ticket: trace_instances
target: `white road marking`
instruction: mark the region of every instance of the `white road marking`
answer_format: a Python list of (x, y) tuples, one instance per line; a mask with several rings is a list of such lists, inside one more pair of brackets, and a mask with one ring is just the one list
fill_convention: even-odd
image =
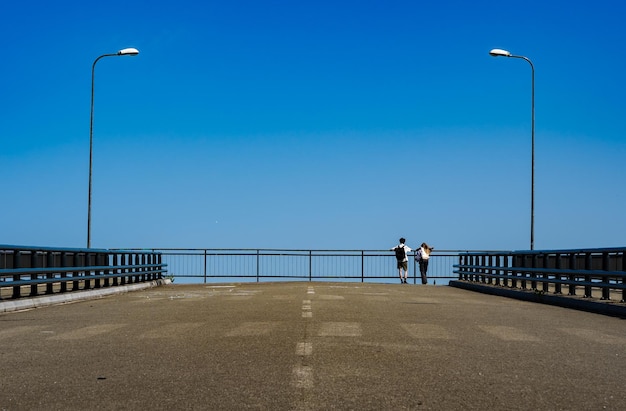
[(266, 335), (272, 330), (278, 326), (279, 322), (245, 322), (240, 325), (226, 334), (226, 336), (231, 337), (251, 336)]
[(312, 311), (311, 300), (303, 300), (302, 307), (302, 318), (312, 318)]
[(423, 339), (452, 339), (452, 337), (449, 333), (444, 327), (434, 324), (401, 324), (402, 328), (409, 334), (414, 338)]
[(309, 366), (301, 365), (296, 365), (293, 369), (293, 384), (296, 388), (303, 389), (309, 389), (313, 387), (313, 368)]
[(126, 326), (126, 324), (100, 324), (102, 325), (97, 325), (79, 328), (72, 331), (48, 337), (52, 340), (76, 340), (89, 338), (94, 337), (114, 331), (118, 329)]
[(514, 327), (504, 326), (490, 326), (485, 325), (477, 327), (482, 330), (502, 340), (507, 341), (521, 341), (526, 342), (541, 341), (538, 337), (528, 334)]
[(626, 345), (626, 338), (624, 337), (607, 334), (598, 332), (594, 330), (586, 329), (577, 329), (559, 328), (559, 330), (566, 333), (592, 342), (601, 344), (618, 345), (622, 346)]
[(320, 325), (318, 333), (319, 336), (351, 337), (357, 337), (362, 335), (362, 332), (360, 323), (354, 322), (325, 322)]
[(312, 354), (313, 348), (313, 344), (309, 342), (301, 342), (297, 344), (296, 349), (296, 355), (301, 356), (309, 356)]

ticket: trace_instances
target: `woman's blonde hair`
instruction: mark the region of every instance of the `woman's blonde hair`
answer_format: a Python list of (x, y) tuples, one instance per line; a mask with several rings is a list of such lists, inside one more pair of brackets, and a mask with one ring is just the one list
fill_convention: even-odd
[(432, 247), (430, 247), (427, 243), (423, 242), (421, 245), (421, 249), (422, 247), (427, 254), (428, 254), (432, 251)]

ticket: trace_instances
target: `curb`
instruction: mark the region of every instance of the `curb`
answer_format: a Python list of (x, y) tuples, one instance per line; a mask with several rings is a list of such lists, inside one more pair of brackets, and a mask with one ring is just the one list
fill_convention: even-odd
[(172, 284), (170, 279), (160, 279), (143, 283), (99, 289), (71, 292), (49, 296), (43, 296), (39, 297), (18, 299), (9, 301), (0, 301), (0, 313), (26, 310), (67, 303), (100, 298), (112, 295), (141, 290), (168, 284)]
[(449, 286), (466, 290), (521, 300), (573, 309), (623, 318), (626, 318), (626, 304), (619, 304), (604, 300), (583, 299), (579, 297), (571, 296), (572, 297), (551, 294), (537, 293), (532, 290), (525, 290), (493, 286), (457, 280), (449, 282)]

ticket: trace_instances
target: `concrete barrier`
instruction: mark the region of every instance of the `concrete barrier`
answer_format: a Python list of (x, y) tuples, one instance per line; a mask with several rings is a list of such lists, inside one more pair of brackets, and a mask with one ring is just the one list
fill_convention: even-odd
[(140, 290), (172, 283), (169, 279), (160, 279), (147, 282), (115, 287), (106, 288), (64, 293), (55, 295), (4, 301), (0, 301), (0, 313), (26, 310), (54, 305), (105, 297), (111, 295)]

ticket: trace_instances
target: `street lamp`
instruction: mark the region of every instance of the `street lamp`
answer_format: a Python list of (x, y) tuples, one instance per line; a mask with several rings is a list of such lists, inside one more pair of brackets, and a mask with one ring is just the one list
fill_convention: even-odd
[(531, 152), (531, 208), (530, 246), (530, 250), (534, 250), (534, 188), (535, 150), (535, 110), (534, 106), (535, 94), (535, 72), (533, 63), (528, 57), (513, 55), (509, 51), (501, 49), (492, 49), (489, 54), (495, 57), (506, 57), (523, 59), (530, 64), (532, 77), (531, 82), (532, 87), (531, 108), (531, 133), (532, 137)]
[(125, 48), (113, 54), (105, 54), (96, 58), (92, 66), (91, 87), (91, 101), (90, 124), (90, 138), (89, 161), (89, 177), (88, 200), (88, 211), (87, 234), (87, 248), (91, 248), (91, 213), (92, 191), (92, 173), (93, 151), (93, 123), (94, 101), (94, 77), (96, 64), (101, 58), (113, 56), (121, 56), (128, 55), (132, 56), (140, 54), (136, 48)]

